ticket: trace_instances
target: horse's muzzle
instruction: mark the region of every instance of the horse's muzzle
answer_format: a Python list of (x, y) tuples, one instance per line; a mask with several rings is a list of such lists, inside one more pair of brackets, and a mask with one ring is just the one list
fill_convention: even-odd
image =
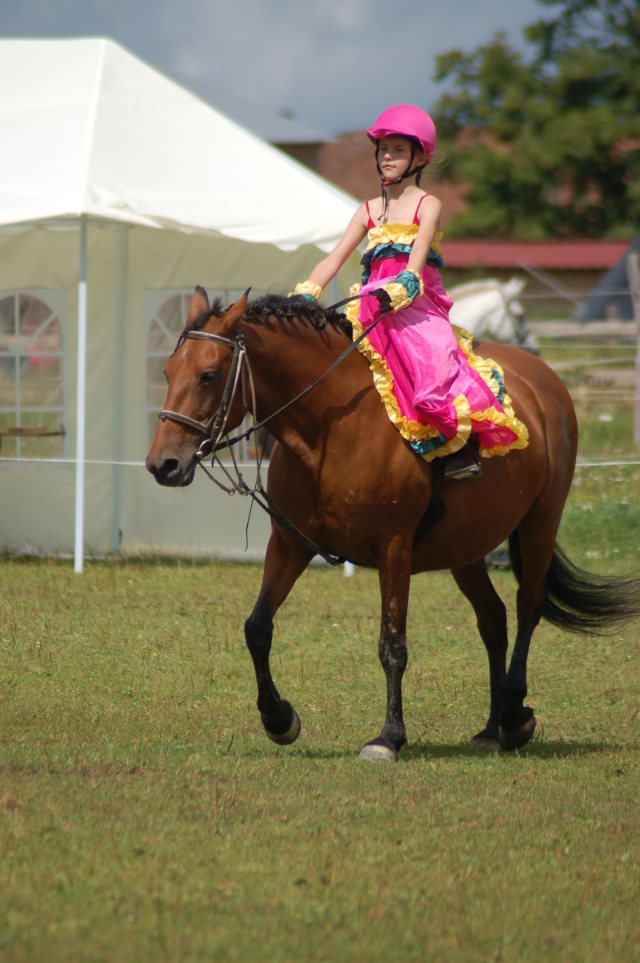
[(158, 484), (167, 487), (185, 487), (191, 484), (194, 478), (197, 461), (192, 458), (184, 467), (177, 458), (160, 457), (156, 459), (149, 453), (145, 463), (147, 469), (154, 477)]

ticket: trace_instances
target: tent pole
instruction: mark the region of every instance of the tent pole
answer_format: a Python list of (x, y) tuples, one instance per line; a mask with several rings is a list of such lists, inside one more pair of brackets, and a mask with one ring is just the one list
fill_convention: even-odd
[(125, 308), (126, 310), (125, 295), (127, 240), (127, 225), (121, 224), (118, 229), (117, 272), (116, 284), (117, 288), (116, 303), (115, 335), (115, 376), (114, 381), (115, 391), (114, 436), (113, 448), (114, 452), (114, 493), (112, 543), (112, 552), (119, 555), (121, 538), (122, 469), (121, 465), (123, 449), (124, 401)]
[(83, 572), (84, 527), (85, 424), (86, 368), (87, 289), (87, 221), (85, 216), (80, 217), (80, 262), (78, 292), (77, 372), (76, 454), (75, 489), (75, 528), (74, 571), (79, 574)]

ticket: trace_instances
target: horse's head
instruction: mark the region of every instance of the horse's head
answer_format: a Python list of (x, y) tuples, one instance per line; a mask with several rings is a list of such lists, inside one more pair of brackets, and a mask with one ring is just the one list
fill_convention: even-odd
[[(246, 294), (221, 316), (211, 309), (206, 292), (199, 286), (192, 297), (185, 327), (175, 350), (164, 367), (168, 388), (165, 404), (145, 465), (159, 484), (172, 487), (189, 485), (193, 479), (198, 461), (197, 452), (203, 442), (209, 437), (211, 426), (222, 401), (232, 362), (237, 327), (245, 312), (247, 304)], [(236, 392), (230, 403), (226, 430), (231, 430), (240, 424), (243, 414), (240, 392)], [(205, 337), (215, 335), (215, 340)]]

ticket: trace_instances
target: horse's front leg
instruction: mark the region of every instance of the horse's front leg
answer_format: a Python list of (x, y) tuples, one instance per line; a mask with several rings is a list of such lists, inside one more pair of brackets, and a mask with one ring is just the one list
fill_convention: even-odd
[(289, 702), (281, 698), (272, 677), (269, 660), (273, 633), (273, 617), (288, 595), (295, 582), (308, 566), (312, 556), (297, 539), (290, 540), (274, 527), (267, 548), (261, 590), (252, 612), (245, 624), (245, 638), (255, 669), (258, 694), (257, 704), (265, 731), (271, 740), (281, 745), (289, 745), (298, 738), (301, 728), (299, 717)]
[(379, 737), (364, 745), (360, 753), (360, 758), (374, 760), (397, 761), (399, 751), (407, 740), (403, 716), (402, 693), (402, 681), (407, 663), (406, 625), (410, 583), (411, 545), (397, 534), (391, 540), (380, 562), (379, 569), (382, 608), (381, 615), (381, 629), (378, 648), (380, 661), (385, 674), (387, 687), (387, 705), (385, 722)]

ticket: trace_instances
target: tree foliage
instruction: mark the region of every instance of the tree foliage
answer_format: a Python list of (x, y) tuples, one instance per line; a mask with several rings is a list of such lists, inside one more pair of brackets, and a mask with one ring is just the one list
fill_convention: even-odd
[(468, 186), (467, 207), (447, 228), (455, 234), (532, 238), (557, 237), (628, 237), (636, 234), (640, 221), (640, 0), (538, 0), (542, 7), (555, 8), (555, 14), (530, 25), (524, 32), (534, 54), (528, 59), (508, 46), (503, 33), (469, 54), (455, 49), (437, 58), (436, 80), (448, 83), (449, 92), (442, 96), (433, 111), (447, 163), (444, 175)]

